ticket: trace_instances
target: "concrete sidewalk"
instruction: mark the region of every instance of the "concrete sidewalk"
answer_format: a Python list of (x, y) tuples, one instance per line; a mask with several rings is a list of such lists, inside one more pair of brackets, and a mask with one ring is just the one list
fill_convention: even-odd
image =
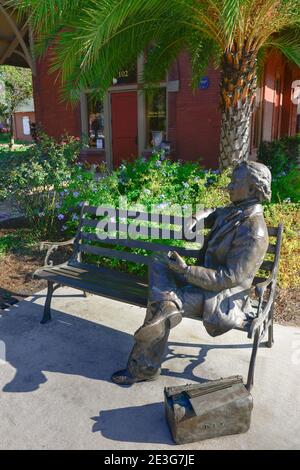
[(45, 299), (45, 291), (1, 313), (0, 324), (0, 354), (3, 359), (6, 348), (6, 362), (0, 362), (0, 449), (148, 449), (167, 449), (175, 451), (182, 449), (300, 449), (300, 329), (275, 325), (275, 343), (273, 349), (262, 347), (258, 354), (255, 385), (253, 390), (254, 406), (250, 431), (245, 434), (225, 437), (182, 446), (174, 446), (164, 415), (163, 394), (164, 386), (195, 382), (205, 378), (212, 379), (235, 374), (246, 376), (252, 344), (241, 332), (230, 332), (218, 338), (210, 338), (199, 321), (186, 319), (171, 333), (168, 355), (163, 365), (162, 376), (155, 382), (141, 383), (131, 387), (119, 387), (110, 381), (111, 372), (124, 367), (133, 342), (132, 335), (143, 320), (145, 310), (94, 296), (83, 297), (79, 291), (63, 288), (56, 291), (53, 300), (53, 322), (43, 326), (39, 324)]
[(22, 215), (16, 203), (11, 200), (7, 200), (0, 202), (0, 223), (1, 223), (14, 219), (22, 217)]

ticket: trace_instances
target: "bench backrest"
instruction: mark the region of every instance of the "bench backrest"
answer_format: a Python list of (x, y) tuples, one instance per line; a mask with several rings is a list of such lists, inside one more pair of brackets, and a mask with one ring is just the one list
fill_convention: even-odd
[(278, 271), (279, 266), (280, 252), (282, 240), (283, 232), (283, 225), (279, 223), (278, 227), (274, 227), (268, 226), (269, 243), (266, 255), (264, 260), (257, 275), (254, 279), (253, 283), (254, 285), (265, 280), (271, 276), (276, 279)]
[[(198, 258), (200, 247), (196, 242), (196, 232), (190, 232), (187, 239), (186, 234), (186, 227), (190, 219), (174, 215), (166, 216), (162, 214), (152, 214), (134, 211), (133, 212), (111, 209), (106, 206), (95, 207), (84, 204), (82, 208), (79, 226), (75, 243), (75, 250), (80, 260), (82, 253), (97, 255), (101, 257), (113, 258), (148, 265), (151, 259), (147, 254), (133, 253), (130, 249), (141, 249), (150, 252), (167, 252), (175, 249), (182, 257)], [(270, 241), (265, 259), (258, 274), (254, 280), (254, 286), (271, 275), (277, 276), (283, 228), (281, 224), (277, 227), (267, 227)], [(184, 240), (189, 243), (187, 247), (171, 245), (169, 240)], [(132, 234), (132, 230), (142, 238), (147, 239), (135, 239), (127, 237), (127, 233)], [(107, 221), (107, 217), (112, 217), (108, 226), (101, 222)], [(148, 241), (148, 237), (159, 241), (158, 242)], [(105, 239), (99, 239), (100, 234), (105, 235)]]
[[(152, 252), (167, 252), (175, 249), (182, 256), (197, 258), (199, 251), (199, 247), (181, 247), (169, 244), (168, 240), (182, 240), (194, 244), (196, 237), (196, 233), (190, 231), (187, 239), (184, 228), (190, 219), (174, 215), (167, 216), (163, 214), (152, 214), (134, 211), (135, 212), (127, 212), (117, 209), (113, 209), (111, 219), (106, 230), (100, 222), (107, 220), (107, 216), (110, 217), (109, 211), (110, 209), (105, 206), (96, 207), (85, 205), (83, 207), (78, 230), (76, 238), (77, 248), (80, 253), (85, 253), (116, 258), (142, 264), (149, 264), (150, 260), (149, 256), (131, 252), (130, 249), (140, 249)], [(131, 236), (134, 232), (138, 239), (127, 237), (128, 232)], [(106, 236), (102, 241), (98, 236), (102, 234)], [(159, 242), (148, 241), (149, 238), (159, 240)]]

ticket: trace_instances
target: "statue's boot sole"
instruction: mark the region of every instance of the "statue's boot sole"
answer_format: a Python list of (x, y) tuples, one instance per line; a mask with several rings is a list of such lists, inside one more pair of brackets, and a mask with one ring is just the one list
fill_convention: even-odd
[(166, 323), (169, 322), (169, 328), (171, 329), (175, 327), (182, 321), (182, 317), (181, 312), (177, 311), (173, 311), (166, 315), (162, 315), (149, 322), (145, 324), (137, 330), (135, 334), (134, 333), (135, 340), (143, 342), (156, 342), (163, 338), (165, 334), (166, 330)]
[(113, 374), (111, 378), (111, 380), (115, 383), (119, 385), (132, 385), (136, 383), (147, 381), (153, 381), (159, 378), (161, 370), (159, 369), (153, 376), (146, 378), (140, 378), (132, 376), (128, 370), (124, 369)]

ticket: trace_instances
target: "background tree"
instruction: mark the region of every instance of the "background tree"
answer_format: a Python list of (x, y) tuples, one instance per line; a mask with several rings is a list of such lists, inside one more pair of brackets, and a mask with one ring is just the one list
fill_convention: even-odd
[(144, 81), (152, 82), (162, 77), (182, 49), (190, 53), (193, 75), (193, 84), (197, 83), (210, 62), (221, 70), (220, 101), (222, 116), (220, 151), (220, 166), (223, 168), (247, 159), (249, 154), (249, 140), (251, 117), (257, 84), (258, 72), (267, 54), (274, 49), (281, 51), (288, 59), (300, 66), (300, 11), (299, 0), (138, 0), (13, 0), (13, 4), (29, 16), (36, 33), (40, 52), (51, 43), (53, 47), (53, 69), (61, 72), (64, 95), (73, 100), (78, 100), (82, 89), (93, 88), (100, 94), (105, 92), (120, 69), (130, 66), (139, 54), (149, 47), (145, 66)]
[(32, 78), (31, 71), (23, 68), (10, 66), (0, 66), (0, 81), (2, 85), (2, 97), (0, 101), (0, 115), (1, 117), (9, 120), (10, 124), (10, 148), (13, 146), (14, 142), (13, 115), (17, 108), (25, 101), (32, 97)]

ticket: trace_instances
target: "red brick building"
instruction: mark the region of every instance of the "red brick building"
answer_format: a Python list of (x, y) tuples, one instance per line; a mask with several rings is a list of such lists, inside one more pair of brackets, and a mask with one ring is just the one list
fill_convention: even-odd
[[(110, 167), (118, 165), (122, 159), (133, 158), (151, 147), (152, 131), (162, 131), (164, 139), (170, 142), (172, 155), (183, 160), (196, 160), (201, 159), (206, 167), (216, 167), (218, 162), (221, 117), (219, 110), (219, 72), (211, 68), (199, 83), (199, 89), (193, 92), (190, 86), (190, 69), (188, 56), (183, 53), (178, 58), (176, 62), (153, 96), (145, 96), (138, 86), (137, 79), (143, 63), (139, 60), (135, 71), (122, 70), (103, 100), (96, 103), (90, 102), (89, 93), (83, 93), (79, 104), (74, 108), (69, 104), (63, 103), (60, 98), (60, 82), (57, 76), (49, 74), (48, 56), (37, 63), (36, 75), (34, 79), (34, 92), (36, 121), (48, 134), (58, 138), (65, 132), (75, 136), (87, 135), (89, 140), (89, 148), (84, 153), (85, 158), (92, 162), (106, 161)], [(274, 54), (268, 58), (257, 96), (252, 126), (251, 153), (254, 157), (258, 146), (263, 139), (269, 141), (288, 135), (294, 135), (299, 130), (299, 118), (297, 130), (297, 107), (291, 100), (292, 85), (295, 80), (300, 79), (300, 69), (289, 63), (279, 54)]]

